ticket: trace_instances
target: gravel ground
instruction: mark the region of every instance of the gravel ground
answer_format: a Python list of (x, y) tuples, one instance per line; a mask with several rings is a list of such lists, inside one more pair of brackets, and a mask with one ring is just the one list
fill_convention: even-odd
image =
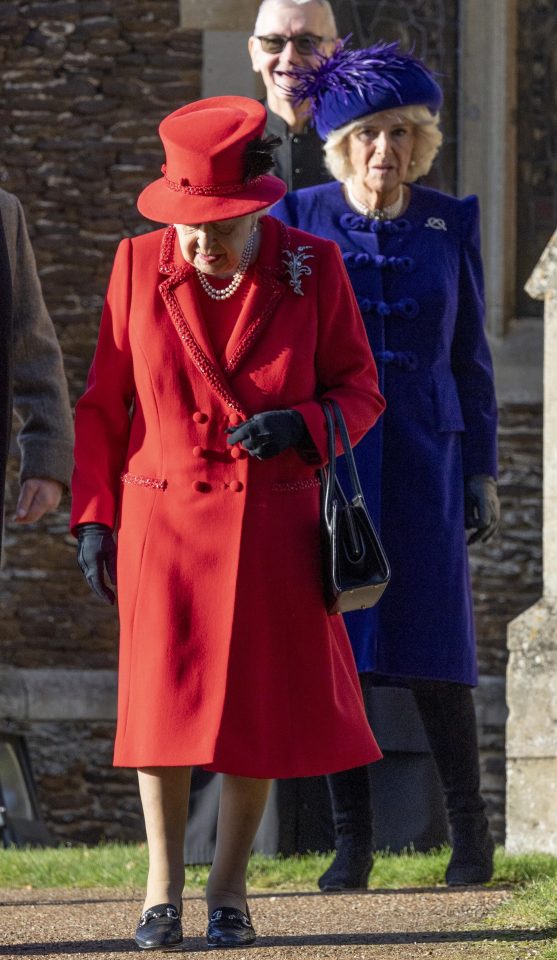
[[(444, 958), (494, 957), (495, 940), (516, 943), (515, 957), (532, 956), (527, 946), (536, 935), (528, 931), (493, 931), (479, 922), (511, 895), (509, 889), (432, 889), (374, 890), (360, 895), (307, 893), (250, 896), (250, 904), (259, 939), (253, 948), (233, 951), (233, 960), (361, 960), (420, 960), (425, 957)], [(0, 890), (0, 958), (44, 957), (56, 960), (78, 956), (95, 960), (104, 957), (116, 960), (140, 953), (130, 938), (141, 908), (140, 893), (98, 889), (92, 890)], [(231, 959), (230, 951), (207, 948), (204, 936), (206, 914), (203, 899), (193, 896), (184, 899), (184, 944), (170, 952), (181, 954), (210, 953), (214, 960)]]

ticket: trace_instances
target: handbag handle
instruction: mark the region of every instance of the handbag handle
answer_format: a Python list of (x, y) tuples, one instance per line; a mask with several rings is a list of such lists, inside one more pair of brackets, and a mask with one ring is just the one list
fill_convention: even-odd
[(323, 400), (322, 405), (327, 424), (328, 436), (328, 468), (326, 472), (325, 500), (324, 504), (325, 516), (329, 519), (332, 515), (333, 493), (337, 486), (336, 469), (336, 426), (338, 429), (350, 479), (355, 495), (363, 500), (363, 493), (359, 479), (352, 449), (342, 410), (335, 400)]

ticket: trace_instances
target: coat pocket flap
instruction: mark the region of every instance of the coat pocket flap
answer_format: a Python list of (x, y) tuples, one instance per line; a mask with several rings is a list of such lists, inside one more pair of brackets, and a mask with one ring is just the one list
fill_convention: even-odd
[(167, 481), (146, 476), (125, 472), (121, 474), (120, 479), (123, 484), (136, 486), (164, 491), (167, 486)]

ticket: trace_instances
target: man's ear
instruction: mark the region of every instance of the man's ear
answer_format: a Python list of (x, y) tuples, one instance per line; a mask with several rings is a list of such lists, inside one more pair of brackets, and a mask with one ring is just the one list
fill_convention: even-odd
[(248, 49), (250, 56), (252, 64), (252, 68), (254, 72), (258, 73), (260, 72), (259, 59), (259, 46), (257, 42), (256, 37), (252, 35), (248, 40)]

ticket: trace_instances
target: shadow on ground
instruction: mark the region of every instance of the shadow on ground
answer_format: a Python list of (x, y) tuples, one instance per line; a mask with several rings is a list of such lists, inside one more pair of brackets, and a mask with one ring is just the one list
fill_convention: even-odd
[[(259, 950), (267, 948), (326, 947), (416, 945), (428, 945), (456, 943), (501, 942), (535, 942), (557, 938), (557, 927), (535, 930), (527, 929), (482, 929), (462, 931), (444, 931), (438, 932), (424, 931), (354, 934), (318, 934), (299, 936), (259, 936), (255, 947)], [(137, 948), (132, 941), (120, 939), (107, 939), (100, 941), (92, 940), (26, 943), (7, 947), (0, 946), (0, 956), (10, 957), (25, 956), (66, 956), (92, 954), (137, 953)], [(165, 953), (210, 953), (214, 956), (216, 951), (199, 938), (185, 938), (180, 946)]]

